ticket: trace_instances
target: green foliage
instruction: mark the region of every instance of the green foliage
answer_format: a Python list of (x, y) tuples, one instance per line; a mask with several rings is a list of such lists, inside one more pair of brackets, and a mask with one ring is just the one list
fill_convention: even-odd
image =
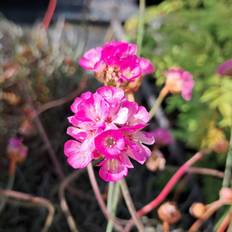
[[(197, 149), (203, 146), (202, 142), (209, 132), (212, 123), (215, 128), (223, 129), (225, 134), (227, 129), (232, 123), (232, 79), (228, 77), (221, 77), (214, 75), (218, 65), (232, 56), (232, 30), (227, 29), (232, 27), (232, 20), (231, 16), (232, 8), (231, 1), (202, 0), (194, 1), (174, 1), (168, 0), (155, 7), (149, 8), (145, 17), (146, 25), (145, 35), (142, 54), (152, 60), (156, 67), (156, 85), (161, 86), (164, 81), (163, 72), (168, 68), (172, 66), (179, 66), (191, 72), (192, 73), (196, 83), (193, 94), (193, 99), (189, 102), (184, 102), (180, 96), (168, 96), (166, 109), (168, 113), (175, 111), (174, 115), (178, 114), (177, 120), (174, 121), (175, 133), (177, 137), (191, 146)], [(136, 19), (134, 16), (133, 20), (127, 22), (126, 27), (133, 37), (133, 28), (136, 32), (135, 24)]]

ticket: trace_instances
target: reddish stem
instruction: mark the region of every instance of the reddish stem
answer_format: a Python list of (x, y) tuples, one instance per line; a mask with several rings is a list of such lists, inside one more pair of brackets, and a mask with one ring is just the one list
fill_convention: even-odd
[[(145, 215), (150, 212), (159, 205), (162, 201), (166, 199), (167, 195), (169, 194), (172, 189), (180, 179), (185, 173), (190, 166), (191, 166), (203, 157), (203, 155), (207, 152), (203, 151), (198, 151), (194, 156), (181, 166), (168, 182), (157, 197), (152, 201), (146, 205), (141, 209), (138, 212), (137, 210), (137, 215), (140, 217)], [(131, 220), (130, 219), (125, 229), (125, 231), (130, 231), (130, 230), (133, 225), (133, 221)]]
[(42, 23), (45, 29), (47, 30), (50, 24), (52, 18), (54, 14), (57, 2), (57, 0), (50, 0), (49, 3), (47, 10), (43, 19), (43, 22)]
[(217, 228), (217, 232), (226, 232), (232, 220), (232, 212), (229, 212), (225, 217), (221, 223), (218, 229)]
[(167, 196), (179, 180), (185, 173), (188, 168), (200, 159), (202, 158), (203, 154), (202, 152), (197, 152), (192, 158), (182, 165), (168, 182), (166, 185), (157, 197), (152, 201), (146, 205), (136, 213), (140, 216), (140, 217), (147, 214), (148, 213), (158, 206)]

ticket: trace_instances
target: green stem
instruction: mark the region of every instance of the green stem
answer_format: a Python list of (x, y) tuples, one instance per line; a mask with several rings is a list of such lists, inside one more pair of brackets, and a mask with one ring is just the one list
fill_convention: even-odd
[[(114, 187), (115, 189), (114, 183), (109, 183), (109, 185), (107, 186), (109, 186), (107, 198), (107, 209), (109, 213), (113, 216), (112, 211), (112, 203), (114, 192)], [(107, 226), (106, 228), (106, 232), (111, 232), (113, 228), (112, 220), (108, 220)]]
[(139, 3), (139, 18), (138, 25), (137, 38), (138, 54), (138, 55), (140, 54), (143, 40), (144, 30), (144, 20), (145, 4), (145, 0), (140, 0)]
[[(115, 217), (116, 213), (117, 206), (120, 194), (120, 187), (119, 183), (109, 183), (109, 188), (107, 202), (107, 208), (112, 217)], [(106, 232), (112, 232), (113, 226), (112, 220), (109, 220), (107, 225)]]
[(154, 104), (149, 113), (150, 114), (150, 118), (152, 118), (156, 113), (159, 107), (164, 99), (168, 93), (168, 90), (165, 85), (162, 90), (161, 90), (159, 95)]
[(232, 184), (232, 127), (231, 129), (230, 142), (226, 162), (225, 172), (222, 186), (225, 188), (226, 187), (230, 187)]
[(120, 185), (125, 202), (130, 213), (133, 221), (137, 228), (139, 232), (143, 232), (144, 231), (144, 227), (142, 223), (140, 221), (138, 216), (137, 215), (136, 210), (134, 206), (133, 201), (130, 195), (128, 187), (125, 180), (123, 179), (119, 182), (120, 184)]

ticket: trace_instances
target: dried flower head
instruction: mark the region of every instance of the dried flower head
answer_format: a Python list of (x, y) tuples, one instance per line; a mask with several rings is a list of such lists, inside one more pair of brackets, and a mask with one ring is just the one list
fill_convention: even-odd
[(181, 214), (176, 205), (175, 202), (165, 202), (159, 207), (158, 211), (158, 215), (160, 219), (164, 222), (167, 222), (169, 224), (173, 224), (177, 222), (181, 219)]
[(172, 93), (181, 93), (182, 96), (184, 100), (188, 101), (191, 100), (192, 96), (192, 92), (194, 85), (194, 81), (191, 73), (181, 68), (176, 67), (172, 67), (174, 68), (171, 68), (165, 72), (166, 82), (166, 88)]
[(197, 203), (193, 203), (189, 210), (190, 214), (196, 218), (201, 218), (204, 213), (206, 212), (207, 208), (207, 206), (202, 203), (198, 202)]
[(96, 159), (101, 161), (99, 164), (100, 168), (99, 175), (106, 181), (116, 181), (126, 176), (129, 168), (134, 168), (129, 158), (131, 158), (137, 161), (141, 164), (145, 162), (152, 152), (145, 146), (143, 144), (154, 144), (154, 137), (150, 133), (140, 131), (146, 126), (149, 119), (149, 115), (145, 108), (134, 102), (131, 102), (126, 99), (124, 92), (120, 89), (113, 87), (100, 87), (95, 93), (87, 92), (76, 98), (70, 109), (75, 114), (67, 119), (72, 125), (67, 129), (67, 133), (75, 139), (73, 140), (69, 140), (65, 143), (64, 150), (68, 163), (74, 168), (85, 168), (92, 160)]
[[(98, 47), (90, 50), (85, 53), (83, 57), (80, 58), (79, 62), (82, 67), (87, 70), (95, 72), (97, 79), (107, 85), (119, 87), (123, 87), (124, 89), (132, 91), (132, 90), (137, 88), (141, 81), (136, 81), (144, 75), (151, 73), (155, 70), (151, 62), (144, 58), (136, 56), (137, 48), (135, 44), (119, 41), (115, 41), (106, 44), (102, 47)], [(132, 83), (136, 83), (136, 86), (130, 84)]]
[(153, 172), (157, 171), (158, 170), (164, 170), (166, 162), (166, 161), (163, 155), (159, 150), (155, 149), (152, 152), (152, 154), (148, 159), (146, 163), (146, 165), (147, 169)]
[(232, 76), (232, 59), (230, 59), (226, 61), (222, 64), (218, 66), (217, 73), (220, 75), (224, 76), (224, 75), (228, 76)]

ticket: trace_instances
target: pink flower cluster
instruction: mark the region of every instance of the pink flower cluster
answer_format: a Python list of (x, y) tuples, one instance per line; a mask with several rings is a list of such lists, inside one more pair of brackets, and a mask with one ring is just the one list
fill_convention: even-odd
[(149, 120), (149, 115), (147, 111), (143, 106), (139, 106), (137, 103), (128, 101), (123, 90), (113, 87), (100, 87), (95, 93), (87, 92), (76, 98), (74, 102), (71, 106), (71, 110), (75, 114), (68, 119), (72, 126), (68, 127), (67, 132), (74, 139), (66, 141), (64, 148), (64, 152), (67, 157), (67, 161), (73, 168), (78, 169), (86, 167), (92, 160), (99, 160), (100, 169), (99, 174), (102, 179), (106, 181), (117, 181), (127, 175), (129, 168), (134, 168), (129, 158), (131, 158), (143, 165), (152, 152), (144, 144), (154, 144), (154, 137), (151, 133), (141, 131), (147, 124)]
[(217, 73), (220, 75), (225, 76), (223, 75), (232, 76), (232, 59), (230, 59), (226, 61), (222, 64), (218, 66)]
[(119, 87), (140, 77), (146, 74), (152, 73), (155, 70), (151, 62), (144, 58), (136, 56), (137, 46), (134, 44), (120, 41), (116, 41), (105, 44), (103, 47), (98, 47), (90, 50), (85, 53), (84, 56), (80, 58), (79, 62), (82, 67), (87, 70), (93, 71), (96, 73), (96, 77), (102, 82), (108, 85), (111, 85)]
[(166, 82), (166, 86), (171, 93), (180, 93), (181, 91), (181, 94), (184, 100), (189, 101), (192, 97), (192, 91), (195, 83), (192, 77), (192, 74), (187, 71), (180, 68), (174, 67), (172, 68), (169, 69), (169, 70), (165, 72)]
[(16, 156), (20, 158), (21, 157), (22, 159), (26, 158), (26, 157), (28, 153), (28, 148), (23, 144), (21, 139), (17, 137), (11, 137), (9, 141), (7, 147), (7, 154)]
[(156, 129), (152, 132), (151, 133), (153, 134), (157, 145), (164, 146), (168, 145), (172, 143), (173, 143), (173, 139), (172, 135), (170, 131), (164, 128), (158, 128)]

